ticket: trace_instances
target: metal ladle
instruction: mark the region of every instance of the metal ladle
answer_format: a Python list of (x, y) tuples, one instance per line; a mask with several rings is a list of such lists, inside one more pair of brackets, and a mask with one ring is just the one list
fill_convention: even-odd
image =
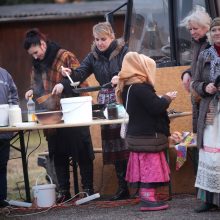
[(81, 82), (73, 82), (72, 78), (70, 77), (68, 73), (66, 73), (66, 75), (71, 83), (70, 85), (76, 88), (80, 83)]

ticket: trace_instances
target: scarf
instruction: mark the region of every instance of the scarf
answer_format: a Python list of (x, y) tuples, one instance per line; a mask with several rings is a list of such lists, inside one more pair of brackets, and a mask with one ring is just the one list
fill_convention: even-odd
[(116, 88), (116, 98), (118, 103), (122, 103), (122, 95), (123, 89), (125, 85), (130, 85), (140, 83), (148, 83), (154, 86), (155, 80), (156, 64), (154, 60), (142, 54), (138, 54), (137, 52), (128, 52), (124, 57), (121, 70), (118, 75), (119, 77), (119, 81)]
[(112, 52), (116, 49), (117, 45), (117, 41), (115, 40), (114, 39), (110, 45), (109, 45), (108, 49), (102, 52), (103, 51), (101, 51), (96, 47), (95, 46), (95, 51), (98, 55), (99, 56), (103, 56), (107, 58), (108, 59), (109, 59)]
[[(215, 86), (218, 87), (220, 86), (220, 66), (219, 68), (220, 62), (220, 47), (219, 47), (216, 45), (215, 45), (210, 48), (211, 60), (211, 67), (210, 74), (212, 82), (215, 82)], [(206, 116), (206, 124), (208, 125), (212, 125), (214, 121), (215, 116), (220, 113), (220, 109), (218, 109), (218, 105), (220, 98), (220, 91), (218, 90), (215, 94), (213, 98), (209, 104), (209, 110)]]
[(48, 72), (48, 71), (51, 67), (56, 56), (58, 51), (60, 48), (56, 43), (52, 42), (47, 42), (47, 48), (44, 59), (42, 60), (37, 59), (35, 60), (34, 58), (33, 63), (34, 69), (35, 69), (37, 74), (42, 74), (44, 72)]
[(35, 59), (33, 61), (34, 73), (35, 71), (34, 78), (35, 84), (39, 86), (35, 87), (35, 93), (38, 95), (36, 96), (41, 96), (43, 91), (45, 90), (44, 86), (44, 82), (46, 81), (48, 77), (48, 73), (51, 68), (54, 61), (60, 48), (56, 43), (52, 42), (47, 42), (47, 48), (44, 59), (43, 60)]
[(208, 50), (207, 56), (210, 56), (211, 60), (210, 65), (210, 78), (211, 82), (215, 82), (216, 79), (219, 74), (220, 76), (220, 59), (219, 55), (216, 50), (215, 47), (216, 46), (211, 46)]

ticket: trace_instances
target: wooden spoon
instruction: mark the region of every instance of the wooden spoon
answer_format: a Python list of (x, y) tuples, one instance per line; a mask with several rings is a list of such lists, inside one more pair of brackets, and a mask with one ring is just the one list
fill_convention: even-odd
[(52, 93), (50, 93), (45, 95), (44, 95), (36, 99), (36, 101), (39, 103), (37, 104), (42, 104), (44, 102), (50, 97), (52, 96)]

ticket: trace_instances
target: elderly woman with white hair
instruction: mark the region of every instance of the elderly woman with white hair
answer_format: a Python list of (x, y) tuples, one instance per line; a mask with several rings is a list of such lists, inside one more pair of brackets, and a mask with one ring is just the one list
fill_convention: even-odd
[(180, 25), (186, 27), (189, 31), (192, 37), (192, 44), (193, 54), (192, 58), (191, 67), (185, 71), (183, 73), (181, 77), (184, 88), (189, 92), (191, 92), (192, 96), (193, 114), (193, 118), (192, 122), (193, 132), (196, 133), (197, 131), (198, 109), (199, 111), (199, 98), (195, 92), (190, 88), (190, 85), (194, 78), (195, 74), (196, 65), (200, 52), (209, 47), (210, 45), (208, 41), (207, 35), (206, 35), (209, 30), (210, 26), (211, 18), (208, 13), (207, 13), (203, 7), (197, 5), (189, 14), (189, 15), (185, 17), (182, 21)]
[[(169, 119), (167, 113), (167, 109), (172, 101), (176, 96), (176, 92), (169, 92), (165, 95), (161, 97), (157, 96), (154, 88), (156, 69), (155, 61), (145, 55), (134, 52), (128, 52), (125, 56), (122, 64), (122, 68), (118, 76), (119, 77), (116, 89), (116, 97), (119, 103), (123, 103), (129, 115), (129, 119), (128, 128), (126, 136), (126, 140), (127, 144), (130, 136), (134, 137), (138, 140), (142, 140), (138, 138), (146, 138), (151, 137), (154, 141), (156, 137), (164, 136), (166, 140), (164, 144), (168, 148), (168, 141), (167, 137), (170, 135), (169, 126)], [(132, 188), (139, 188), (139, 192), (141, 201), (140, 211), (153, 211), (167, 209), (168, 205), (155, 197), (155, 191), (156, 187), (162, 186), (170, 181), (169, 175), (170, 171), (165, 156), (164, 151), (156, 151), (148, 152), (143, 149), (142, 150), (134, 149), (134, 151), (130, 152), (126, 176), (126, 179)]]

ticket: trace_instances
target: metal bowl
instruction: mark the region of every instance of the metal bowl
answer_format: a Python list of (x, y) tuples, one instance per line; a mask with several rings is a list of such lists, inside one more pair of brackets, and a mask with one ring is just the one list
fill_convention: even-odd
[(53, 124), (57, 124), (61, 122), (62, 120), (62, 115), (63, 117), (62, 111), (49, 111), (47, 112), (41, 112), (35, 113), (37, 119), (39, 123), (44, 125)]

